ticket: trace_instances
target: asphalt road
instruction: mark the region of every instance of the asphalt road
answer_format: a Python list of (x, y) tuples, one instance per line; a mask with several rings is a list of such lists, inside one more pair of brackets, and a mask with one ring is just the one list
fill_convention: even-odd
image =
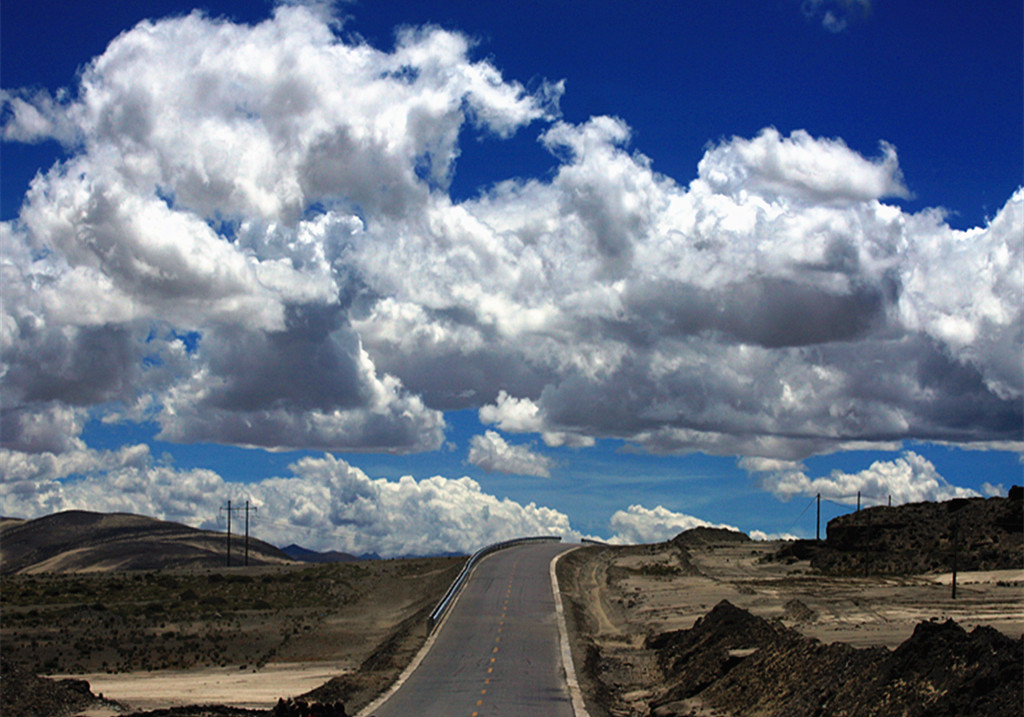
[(552, 557), (573, 547), (559, 543), (533, 543), (498, 551), (482, 560), (463, 589), (461, 596), (437, 634), (433, 647), (402, 687), (372, 713), (377, 717), (462, 717), (509, 716), (574, 717), (560, 658), (559, 641), (549, 570)]

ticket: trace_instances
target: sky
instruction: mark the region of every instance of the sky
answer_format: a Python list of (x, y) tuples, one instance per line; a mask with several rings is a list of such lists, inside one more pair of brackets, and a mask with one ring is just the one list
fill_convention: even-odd
[(253, 533), (270, 542), (385, 556), (464, 552), (505, 538), (542, 534), (650, 543), (702, 524), (735, 527), (758, 537), (814, 537), (818, 494), (824, 521), (862, 505), (998, 495), (1022, 481), (1024, 446), (1024, 20), (1019, 2), (901, 4), (886, 0), (695, 0), (691, 2), (206, 2), (143, 1), (92, 6), (11, 0), (0, 7), (0, 235), (3, 273), (0, 288), (0, 514), (28, 518), (68, 509), (133, 512), (223, 530), (227, 500), (257, 506)]

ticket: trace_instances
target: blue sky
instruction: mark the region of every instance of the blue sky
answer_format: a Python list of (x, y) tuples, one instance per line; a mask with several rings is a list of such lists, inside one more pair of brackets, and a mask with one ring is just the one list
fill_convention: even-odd
[(466, 3), (114, 3), (102, 13), (45, 2), (7, 2), (2, 9), (4, 316), (3, 514), (34, 515), (66, 508), (125, 509), (209, 526), (227, 497), (251, 496), (262, 505), (269, 538), (386, 555), (468, 548), (503, 531), (550, 530), (631, 540), (658, 540), (700, 520), (774, 534), (813, 534), (812, 495), (823, 493), (830, 516), (848, 510), (856, 492), (901, 501), (996, 493), (1022, 480), (1022, 187), (1024, 164), (1023, 9), (1015, 3), (913, 5), (869, 0), (727, 2)]

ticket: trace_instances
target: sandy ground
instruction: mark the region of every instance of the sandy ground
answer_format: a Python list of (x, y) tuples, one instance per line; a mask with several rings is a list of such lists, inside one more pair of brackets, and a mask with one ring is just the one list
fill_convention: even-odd
[(585, 568), (592, 609), (609, 637), (640, 639), (647, 633), (689, 628), (723, 598), (762, 617), (777, 618), (806, 635), (828, 642), (844, 641), (858, 647), (881, 645), (893, 648), (911, 635), (916, 624), (922, 620), (952, 618), (968, 630), (977, 625), (987, 624), (1015, 638), (1024, 633), (1024, 570), (959, 573), (957, 599), (951, 597), (949, 574), (896, 577), (829, 577), (811, 574), (809, 563), (783, 564), (761, 560), (779, 547), (772, 543), (717, 544), (691, 550), (691, 560), (700, 575), (662, 575), (675, 565), (675, 552), (669, 549), (643, 554), (607, 553)]
[[(347, 671), (348, 664), (329, 662), (311, 663), (280, 663), (270, 664), (261, 669), (240, 670), (236, 667), (221, 667), (186, 670), (169, 670), (115, 674), (102, 673), (58, 676), (89, 680), (93, 693), (118, 702), (135, 711), (140, 711), (199, 704), (217, 704), (254, 709), (272, 708), (281, 697), (302, 694)], [(91, 717), (104, 717), (121, 714), (113, 710), (98, 709), (83, 713)]]
[(662, 632), (689, 628), (723, 599), (762, 617), (780, 619), (784, 624), (825, 643), (844, 642), (859, 648), (875, 646), (895, 647), (910, 637), (919, 621), (954, 619), (968, 630), (978, 625), (989, 625), (1016, 639), (1024, 633), (1024, 570), (958, 574), (957, 600), (951, 599), (950, 575), (831, 577), (814, 574), (806, 561), (787, 564), (763, 560), (780, 548), (778, 543), (746, 542), (691, 547), (688, 564), (672, 546), (649, 546), (619, 549), (593, 548), (577, 552), (568, 570), (559, 570), (562, 593), (575, 604), (574, 660), (582, 666), (588, 639), (600, 649), (602, 675), (611, 670), (624, 714), (646, 714), (644, 706), (658, 677), (650, 652), (643, 649), (645, 637)]

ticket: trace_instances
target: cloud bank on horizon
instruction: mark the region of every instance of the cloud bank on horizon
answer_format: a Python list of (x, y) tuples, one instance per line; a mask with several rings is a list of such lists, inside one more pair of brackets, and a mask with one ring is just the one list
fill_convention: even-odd
[[(0, 451), (0, 469), (5, 477), (0, 493), (5, 514), (34, 517), (72, 509), (143, 514), (207, 529), (225, 529), (218, 520), (225, 496), (232, 496), (238, 506), (245, 499), (270, 519), (255, 518), (258, 538), (279, 545), (294, 543), (321, 550), (340, 550), (359, 555), (373, 553), (387, 557), (471, 552), (486, 544), (523, 536), (554, 535), (577, 541), (585, 536), (571, 527), (567, 514), (531, 503), (525, 505), (485, 493), (477, 482), (467, 477), (452, 479), (436, 476), (418, 481), (408, 475), (396, 481), (371, 478), (360, 469), (330, 455), (304, 458), (290, 465), (291, 476), (270, 478), (243, 486), (225, 481), (216, 472), (205, 469), (182, 470), (153, 459), (147, 445), (139, 444), (113, 451), (75, 450), (62, 454)], [(739, 530), (735, 526), (713, 523), (659, 506), (652, 509), (635, 504), (614, 513), (609, 520), (612, 544), (631, 544), (666, 540), (685, 530), (703, 526)], [(84, 471), (89, 477), (64, 479)], [(751, 535), (762, 539), (770, 537), (756, 530)]]
[[(543, 82), (531, 91), (473, 55), (467, 37), (434, 27), (402, 30), (391, 52), (339, 37), (323, 7), (281, 5), (268, 20), (251, 26), (194, 14), (142, 23), (118, 37), (82, 70), (76, 89), (59, 92), (4, 90), (3, 138), (11, 142), (61, 141), (67, 158), (35, 177), (16, 220), (3, 223), (2, 414), (5, 513), (82, 503), (91, 481), (59, 483), (67, 474), (88, 473), (96, 487), (122, 480), (129, 504), (133, 480), (180, 485), (220, 480), (212, 472), (175, 470), (138, 454), (93, 451), (80, 438), (86, 420), (155, 421), (162, 440), (288, 449), (406, 453), (436, 450), (445, 442), (444, 411), (471, 408), (494, 429), (472, 439), (468, 461), (487, 470), (549, 476), (552, 462), (531, 447), (511, 444), (498, 432), (538, 434), (546, 445), (586, 447), (603, 438), (620, 438), (644, 450), (745, 456), (751, 473), (779, 496), (814, 493), (821, 485), (799, 468), (807, 456), (858, 447), (898, 447), (905, 439), (1021, 449), (1024, 190), (1018, 189), (984, 227), (954, 231), (938, 209), (911, 214), (886, 201), (911, 195), (894, 147), (881, 140), (877, 156), (864, 157), (838, 139), (765, 128), (755, 136), (725, 138), (709, 146), (688, 185), (656, 172), (654, 160), (630, 148), (631, 128), (618, 117), (598, 116), (576, 125), (559, 119), (562, 82)], [(468, 478), (380, 483), (329, 457), (296, 463), (294, 477), (259, 483), (266, 500), (287, 501), (282, 490), (331, 496), (346, 506), (365, 499), (389, 521), (401, 500), (438, 509), (418, 516), (433, 526), (470, 510), (442, 510), (436, 496), (453, 494), (452, 506), (486, 506), (498, 524), (569, 531), (563, 514), (495, 499)], [(505, 137), (535, 126), (555, 165), (548, 177), (505, 180), (459, 202), (447, 192), (467, 133)], [(907, 454), (871, 476), (928, 476), (917, 455)], [(419, 551), (412, 536), (394, 539), (397, 554)], [(451, 549), (456, 540), (438, 527), (436, 549)], [(943, 494), (939, 482), (907, 497)], [(303, 516), (308, 508), (289, 502), (288, 515)], [(651, 513), (644, 524), (672, 524)], [(763, 472), (767, 460), (787, 467)]]

